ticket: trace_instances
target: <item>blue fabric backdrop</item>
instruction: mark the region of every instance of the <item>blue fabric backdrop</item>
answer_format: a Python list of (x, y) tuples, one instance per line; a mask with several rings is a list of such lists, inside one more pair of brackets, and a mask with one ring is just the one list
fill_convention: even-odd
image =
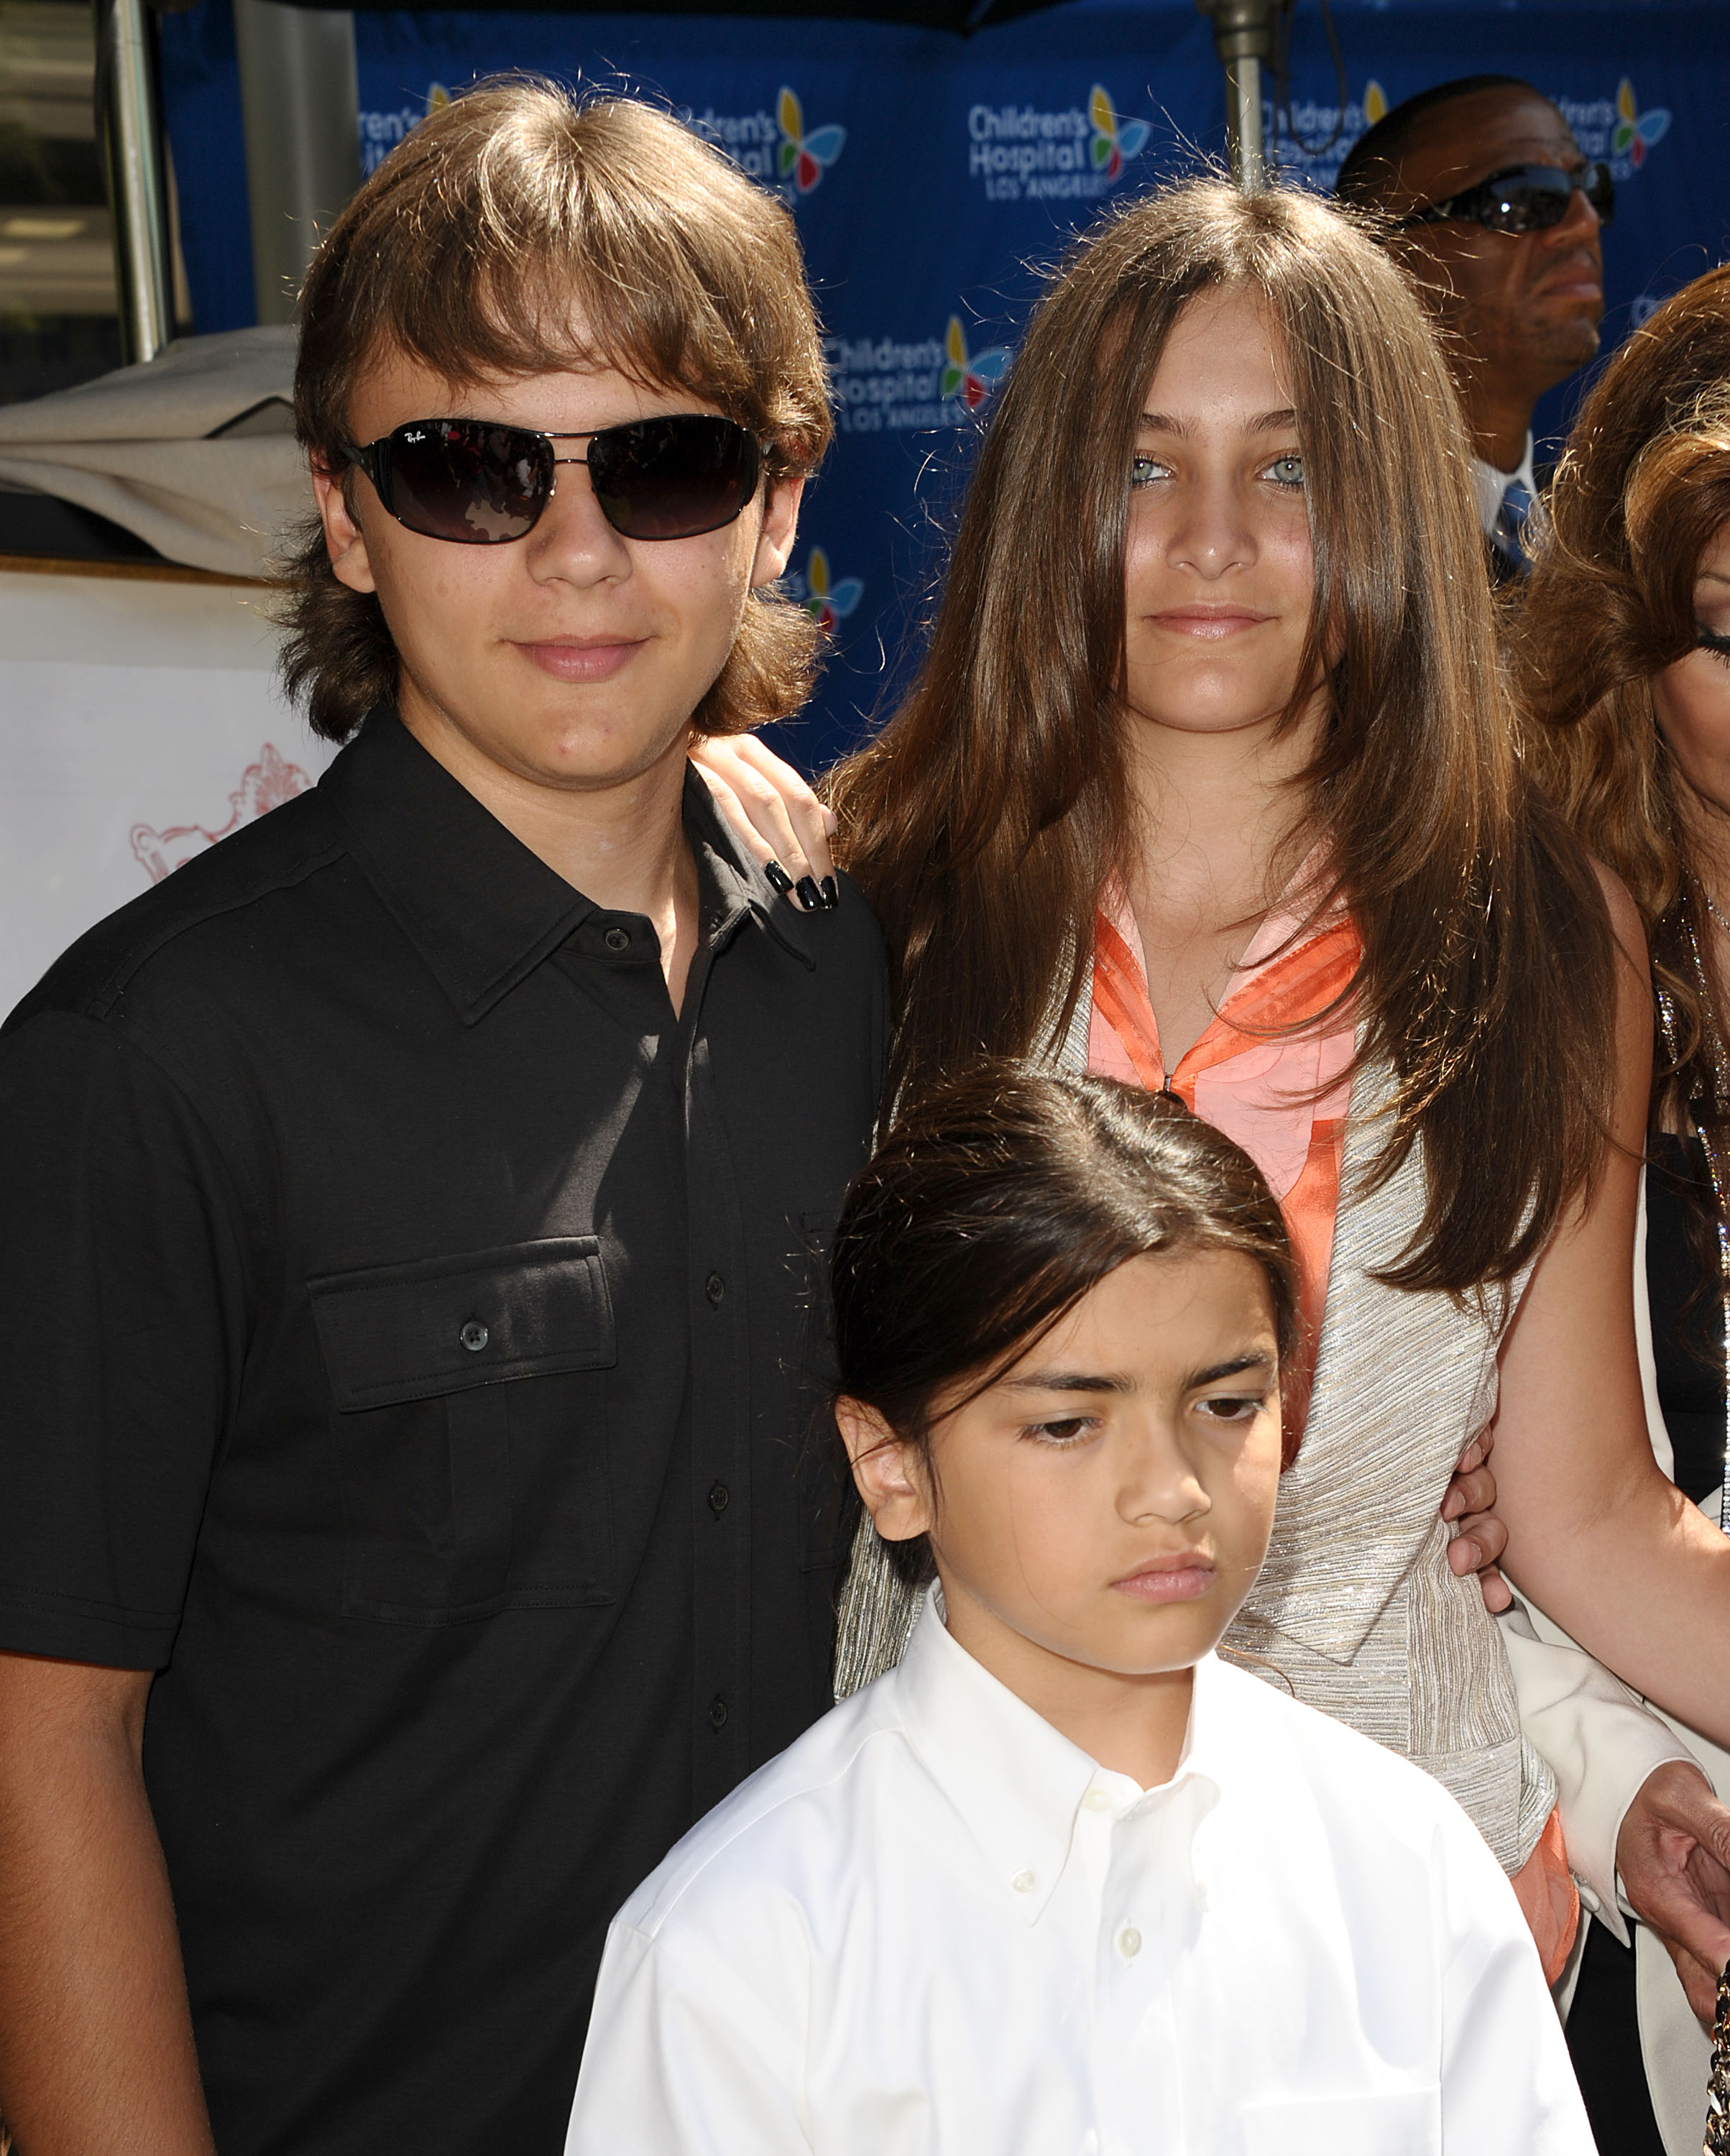
[[(856, 737), (907, 656), (978, 422), (1038, 280), (1070, 233), (1104, 203), (1224, 150), (1223, 87), (1209, 26), (1188, 0), (1068, 0), (1068, 4), (964, 39), (874, 23), (536, 13), (367, 12), (357, 14), (363, 162), (369, 170), (435, 100), (486, 72), (509, 66), (632, 90), (669, 101), (794, 205), (829, 340), (840, 434), (809, 503), (794, 566), (799, 594), (830, 624), (834, 655), (816, 701), (780, 746), (816, 768)], [(1607, 236), (1607, 349), (1671, 291), (1723, 258), (1730, 233), (1730, 8), (1650, 0), (1333, 0), (1348, 78), (1343, 113), (1315, 0), (1301, 0), (1294, 28), (1289, 116), (1270, 114), (1286, 174), (1325, 188), (1368, 117), (1430, 83), (1490, 69), (1527, 77), (1563, 109), (1585, 153), (1612, 162), (1620, 194)], [(197, 326), (211, 331), (254, 318), (238, 90), (228, 0), (205, 0), (162, 21), (164, 91)], [(1564, 427), (1574, 385), (1546, 400), (1540, 430)]]

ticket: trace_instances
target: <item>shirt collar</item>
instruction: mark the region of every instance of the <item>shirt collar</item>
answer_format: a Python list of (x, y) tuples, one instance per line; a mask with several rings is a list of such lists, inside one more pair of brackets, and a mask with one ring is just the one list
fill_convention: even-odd
[(1231, 1704), (1219, 1695), (1235, 1680), (1210, 1655), (1197, 1666), (1190, 1719), (1176, 1774), (1169, 1784), (1144, 1793), (1128, 1778), (1103, 1768), (989, 1673), (952, 1639), (943, 1621), (942, 1589), (932, 1587), (897, 1672), (898, 1702), (909, 1742), (963, 1819), (989, 1868), (1031, 1926), (1043, 1915), (1069, 1860), (1078, 1813), (1089, 1797), (1119, 1818), (1169, 1809), (1174, 1796), (1183, 1792), (1192, 1825), (1216, 1804), (1235, 1748)]
[(1514, 472), (1504, 472), (1486, 460), (1474, 455), (1471, 460), (1473, 482), (1480, 514), (1481, 528), (1486, 536), (1492, 531), (1505, 495), (1509, 485), (1517, 480), (1526, 489), (1527, 495), (1535, 498), (1537, 491), (1534, 476), (1534, 438), (1528, 429), (1520, 465)]
[[(467, 1024), (475, 1024), (600, 908), (532, 853), (415, 739), (392, 711), (376, 711), (319, 783), (363, 872)], [(687, 772), (682, 807), (684, 824), (697, 856), (706, 941), (724, 939), (747, 916), (768, 928), (776, 942), (809, 968), (817, 963), (808, 922), (780, 901), (760, 870), (741, 851), (701, 779)]]

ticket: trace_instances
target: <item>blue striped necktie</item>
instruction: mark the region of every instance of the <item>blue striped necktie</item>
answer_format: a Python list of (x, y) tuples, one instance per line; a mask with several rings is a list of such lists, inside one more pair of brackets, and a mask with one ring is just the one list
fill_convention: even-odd
[(1523, 532), (1532, 505), (1531, 494), (1517, 476), (1506, 487), (1491, 531), (1494, 542), (1517, 572), (1522, 574), (1531, 565), (1524, 542)]

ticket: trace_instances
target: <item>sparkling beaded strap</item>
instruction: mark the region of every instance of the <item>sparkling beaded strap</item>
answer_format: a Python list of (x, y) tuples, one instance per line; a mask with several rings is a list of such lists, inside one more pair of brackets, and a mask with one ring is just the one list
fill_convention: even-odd
[(1718, 1982), (1712, 2043), (1707, 2123), (1702, 2156), (1730, 2156), (1730, 1964), (1727, 1964)]

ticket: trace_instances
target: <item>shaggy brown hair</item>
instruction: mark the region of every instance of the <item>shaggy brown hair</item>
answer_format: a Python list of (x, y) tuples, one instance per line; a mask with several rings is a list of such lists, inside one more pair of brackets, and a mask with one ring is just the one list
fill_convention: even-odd
[[(820, 341), (791, 213), (667, 114), (628, 100), (575, 99), (551, 82), (515, 79), (484, 84), (424, 120), (362, 185), (321, 243), (303, 285), (295, 402), (298, 434), (316, 467), (333, 473), (347, 466), (347, 416), (357, 382), (392, 347), (433, 368), (456, 391), (479, 380), (611, 366), (646, 385), (685, 389), (747, 427), (765, 446), (766, 484), (814, 470), (833, 434)], [(306, 696), (313, 731), (341, 742), (398, 689), (398, 659), (377, 598), (337, 581), (316, 521), (297, 536), (290, 566), (284, 678), (290, 696)], [(806, 610), (772, 593), (753, 593), (727, 663), (693, 716), (700, 732), (732, 733), (787, 716), (805, 700), (814, 673), (820, 634)], [(573, 341), (572, 313), (605, 336), (594, 349)]]
[(1316, 569), (1313, 612), (1299, 685), (1327, 678), (1332, 716), (1311, 773), (1311, 837), (1323, 833), (1365, 947), (1356, 993), (1363, 1056), (1392, 1065), (1397, 1095), (1373, 1183), (1390, 1178), (1421, 1132), (1427, 1168), (1427, 1209), (1411, 1246), (1387, 1276), (1400, 1286), (1460, 1291), (1510, 1277), (1531, 1260), (1601, 1158), (1610, 1107), (1614, 948), (1601, 891), (1582, 850), (1516, 764), (1458, 398), (1426, 316), (1396, 266), (1345, 213), (1296, 191), (1255, 194), (1209, 181), (1164, 190), (1104, 219), (1079, 241), (1038, 307), (999, 401), (963, 508), (948, 584), (916, 685), (883, 732), (834, 781), (846, 865), (867, 891), (896, 958), (900, 1024), (891, 1085), (916, 1087), (973, 1054), (1039, 1055), (1061, 1040), (1086, 975), (1097, 899), (1137, 844), (1125, 756), (1125, 533), (1132, 453), (1144, 393), (1180, 311), (1198, 294), (1237, 285), (1260, 297), (1281, 340), (1303, 450)]
[[(1662, 1052), (1652, 1102), (1655, 1127), (1676, 1127), (1691, 1106), (1709, 1112), (1717, 1091), (1711, 1051), (1712, 1032), (1727, 1040), (1722, 1013), (1704, 1009), (1689, 947), (1691, 874), (1678, 801), (1688, 788), (1656, 724), (1650, 680), (1697, 642), (1694, 588), (1702, 553), (1730, 516), (1730, 268), (1717, 269), (1676, 294), (1628, 339), (1607, 367), (1580, 413), (1553, 482), (1536, 563), (1517, 623), (1518, 680), (1532, 758), (1586, 845), (1625, 882), (1648, 929), (1656, 987), (1678, 1015), (1675, 1056)], [(1700, 942), (1707, 967), (1712, 938)]]

